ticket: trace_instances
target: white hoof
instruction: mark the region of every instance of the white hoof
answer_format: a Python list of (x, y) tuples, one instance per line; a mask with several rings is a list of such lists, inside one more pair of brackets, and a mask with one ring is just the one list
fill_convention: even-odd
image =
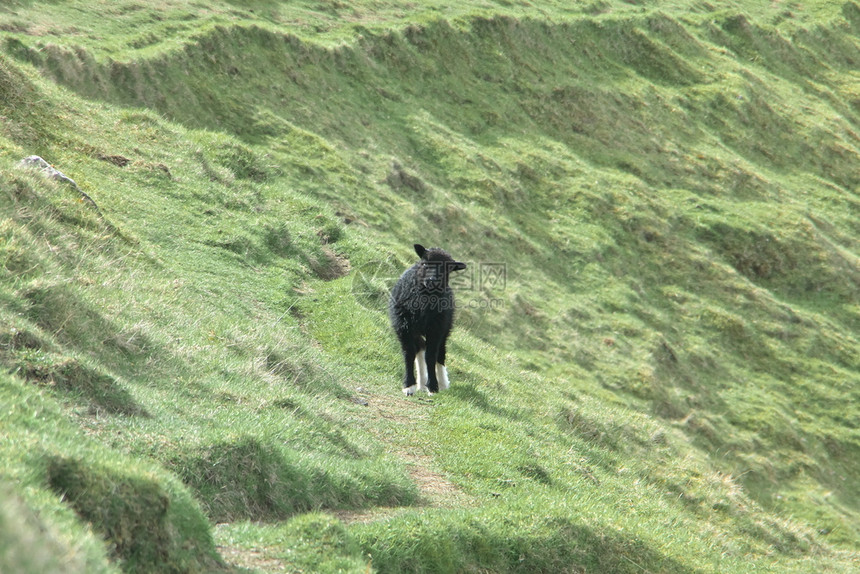
[(416, 385), (411, 385), (413, 386), (402, 388), (404, 395), (409, 396), (415, 395), (414, 394), (416, 390)]

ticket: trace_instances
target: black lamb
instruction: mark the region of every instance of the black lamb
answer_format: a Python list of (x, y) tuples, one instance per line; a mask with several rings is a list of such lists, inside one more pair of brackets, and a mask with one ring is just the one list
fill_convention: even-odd
[[(447, 339), (453, 324), (454, 308), (454, 296), (449, 284), (449, 273), (467, 268), (466, 264), (455, 260), (444, 250), (437, 248), (427, 249), (417, 243), (413, 246), (421, 260), (403, 273), (391, 291), (389, 310), (392, 326), (401, 344), (405, 365), (405, 375), (403, 385), (403, 393), (410, 396), (417, 390), (425, 390), (431, 395), (442, 389), (447, 389), (449, 385), (445, 363)], [(418, 369), (417, 383), (413, 363)]]

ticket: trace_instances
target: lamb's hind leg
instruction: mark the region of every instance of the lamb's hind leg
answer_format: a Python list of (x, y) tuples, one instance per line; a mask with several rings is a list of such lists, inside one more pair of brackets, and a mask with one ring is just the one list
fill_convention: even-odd
[(405, 373), (403, 385), (403, 393), (408, 396), (414, 395), (417, 386), (415, 378), (414, 367), (417, 351), (414, 345), (410, 345), (405, 343), (402, 346), (405, 365)]
[(426, 361), (426, 354), (425, 350), (419, 350), (416, 355), (415, 361), (415, 365), (417, 369), (418, 376), (417, 383), (417, 391), (419, 392), (427, 390), (428, 373)]
[(428, 394), (436, 394), (439, 390), (439, 381), (437, 377), (438, 370), (437, 367), (437, 360), (439, 349), (438, 342), (434, 341), (431, 337), (428, 337), (425, 356), (426, 368), (428, 378), (427, 383), (427, 390)]

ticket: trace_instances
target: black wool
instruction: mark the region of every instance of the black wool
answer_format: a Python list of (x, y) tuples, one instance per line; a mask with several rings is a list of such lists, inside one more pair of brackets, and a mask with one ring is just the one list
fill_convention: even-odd
[[(440, 377), (443, 388), (447, 387), (447, 377), (445, 369), (446, 341), (453, 325), (454, 311), (454, 296), (449, 284), (450, 272), (466, 269), (465, 263), (456, 261), (444, 250), (437, 248), (427, 249), (417, 243), (414, 248), (421, 260), (403, 273), (392, 290), (390, 299), (389, 312), (392, 326), (401, 344), (406, 370), (403, 385), (404, 394), (410, 395), (425, 388), (431, 394), (440, 391)], [(418, 367), (419, 377), (416, 382), (414, 365)]]

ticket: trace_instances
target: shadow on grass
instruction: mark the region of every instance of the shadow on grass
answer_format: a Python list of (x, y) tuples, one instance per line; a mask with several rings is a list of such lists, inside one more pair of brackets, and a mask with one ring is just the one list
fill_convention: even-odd
[(85, 301), (82, 295), (68, 285), (56, 283), (39, 283), (22, 292), (27, 304), (27, 316), (46, 332), (51, 333), (58, 342), (78, 351), (85, 352), (95, 349), (112, 352), (127, 360), (132, 357), (152, 350), (153, 345), (139, 333), (124, 333), (107, 319), (101, 312)]
[(477, 389), (474, 385), (464, 385), (452, 385), (450, 389), (445, 392), (466, 402), (489, 414), (511, 420), (523, 420), (527, 417), (517, 410), (503, 407), (494, 404), (487, 398), (486, 394)]
[(51, 390), (96, 413), (102, 411), (113, 414), (148, 417), (149, 413), (134, 398), (115, 378), (74, 358), (48, 351), (52, 346), (48, 341), (34, 330), (19, 325), (0, 335), (0, 365), (22, 378), (26, 381)]
[[(136, 359), (154, 356), (160, 349), (139, 332), (124, 331), (107, 318), (100, 310), (85, 301), (84, 295), (71, 285), (38, 281), (22, 291), (20, 299), (23, 317), (15, 316), (9, 329), (0, 335), (0, 364), (27, 381), (48, 389), (88, 409), (92, 415), (101, 412), (133, 416), (150, 416), (146, 410), (115, 376), (115, 370), (134, 376), (136, 369)], [(92, 363), (84, 357), (98, 356), (98, 362)]]
[[(112, 377), (82, 363), (75, 359), (66, 357), (55, 357), (37, 351), (36, 353), (20, 354), (12, 359), (14, 372), (29, 382), (58, 391), (73, 401), (88, 408), (91, 414), (98, 414), (101, 410), (111, 414), (150, 417), (149, 412), (133, 398), (133, 396)], [(4, 360), (0, 354), (0, 363)]]
[(356, 509), (372, 506), (398, 506), (415, 504), (418, 493), (408, 477), (374, 466), (372, 461), (358, 461), (349, 465), (340, 459), (336, 467), (325, 467), (306, 452), (296, 452), (246, 436), (234, 442), (223, 442), (177, 454), (167, 464), (195, 493), (206, 513), (216, 522), (232, 522), (238, 520), (277, 521), (302, 512), (321, 509)]

